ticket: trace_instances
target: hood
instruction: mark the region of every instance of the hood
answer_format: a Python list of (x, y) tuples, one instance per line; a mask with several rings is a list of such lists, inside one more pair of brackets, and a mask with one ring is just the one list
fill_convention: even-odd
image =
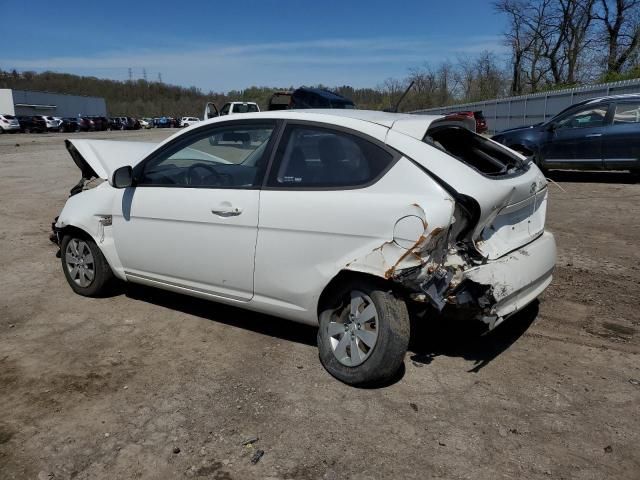
[(117, 168), (128, 165), (134, 166), (156, 147), (156, 143), (128, 141), (69, 139), (65, 141), (66, 147), (75, 163), (82, 172), (83, 177), (87, 179), (94, 177), (108, 180)]
[(516, 133), (528, 131), (535, 129), (544, 123), (542, 122), (536, 124), (527, 126), (522, 126), (506, 129), (499, 132), (494, 136), (499, 136), (505, 134)]

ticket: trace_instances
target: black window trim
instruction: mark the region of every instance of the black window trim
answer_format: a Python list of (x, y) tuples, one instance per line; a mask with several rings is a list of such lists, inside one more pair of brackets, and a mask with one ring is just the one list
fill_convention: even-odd
[[(263, 186), (269, 172), (270, 164), (273, 158), (273, 152), (279, 141), (283, 127), (283, 123), (281, 119), (273, 118), (267, 118), (263, 119), (231, 119), (200, 126), (164, 145), (159, 149), (152, 152), (133, 167), (134, 188), (192, 188), (222, 190), (260, 190)], [(179, 151), (193, 141), (195, 137), (200, 137), (203, 132), (216, 130), (222, 128), (231, 126), (235, 127), (269, 125), (273, 125), (273, 131), (271, 137), (264, 153), (267, 159), (266, 166), (257, 174), (262, 176), (255, 185), (249, 186), (221, 186), (199, 185), (159, 184), (138, 184), (138, 179), (140, 178), (146, 164), (171, 150)]]
[[(388, 173), (404, 154), (394, 149), (385, 143), (371, 136), (350, 128), (323, 122), (303, 120), (287, 120), (282, 123), (278, 136), (276, 145), (271, 151), (267, 169), (264, 176), (261, 189), (267, 191), (332, 191), (355, 190), (367, 188), (375, 184)], [(276, 158), (277, 154), (282, 142), (286, 129), (289, 125), (294, 126), (312, 127), (344, 133), (358, 137), (375, 145), (391, 155), (391, 160), (385, 168), (375, 177), (365, 183), (354, 185), (332, 186), (309, 186), (305, 187), (279, 186), (269, 185), (271, 174), (279, 168), (281, 162), (281, 158)]]

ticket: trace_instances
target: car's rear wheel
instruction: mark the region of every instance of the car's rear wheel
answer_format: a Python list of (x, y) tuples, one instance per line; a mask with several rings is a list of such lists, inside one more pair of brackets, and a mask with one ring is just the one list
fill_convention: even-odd
[(102, 253), (93, 240), (86, 235), (74, 232), (63, 237), (61, 244), (61, 258), (63, 270), (68, 283), (75, 292), (84, 296), (98, 296), (104, 293), (113, 278), (113, 273)]
[(345, 383), (358, 386), (381, 384), (389, 381), (396, 375), (404, 360), (409, 341), (410, 329), (409, 316), (405, 302), (383, 285), (369, 279), (364, 278), (348, 282), (335, 290), (331, 304), (326, 306), (320, 315), (318, 336), (317, 337), (320, 360), (329, 373)]

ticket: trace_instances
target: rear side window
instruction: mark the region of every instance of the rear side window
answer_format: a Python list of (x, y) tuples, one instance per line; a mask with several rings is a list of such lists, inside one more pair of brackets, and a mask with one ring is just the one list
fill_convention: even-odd
[(614, 125), (640, 124), (640, 102), (634, 102), (632, 103), (621, 103), (616, 105), (615, 113), (613, 120)]
[(277, 152), (276, 161), (270, 175), (269, 186), (288, 188), (351, 188), (366, 185), (378, 178), (393, 162), (393, 155), (371, 142), (360, 137), (336, 130), (317, 127), (290, 125), (286, 129)]

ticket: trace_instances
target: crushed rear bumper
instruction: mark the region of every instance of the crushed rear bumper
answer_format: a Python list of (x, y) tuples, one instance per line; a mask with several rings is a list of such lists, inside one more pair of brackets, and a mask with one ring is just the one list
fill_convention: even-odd
[(545, 231), (542, 235), (532, 242), (495, 260), (489, 261), (485, 264), (472, 267), (464, 271), (463, 280), (490, 287), (492, 301), (487, 310), (478, 317), (493, 328), (511, 315), (520, 310), (539, 296), (551, 282), (556, 260), (556, 245), (554, 237), (550, 232)]

